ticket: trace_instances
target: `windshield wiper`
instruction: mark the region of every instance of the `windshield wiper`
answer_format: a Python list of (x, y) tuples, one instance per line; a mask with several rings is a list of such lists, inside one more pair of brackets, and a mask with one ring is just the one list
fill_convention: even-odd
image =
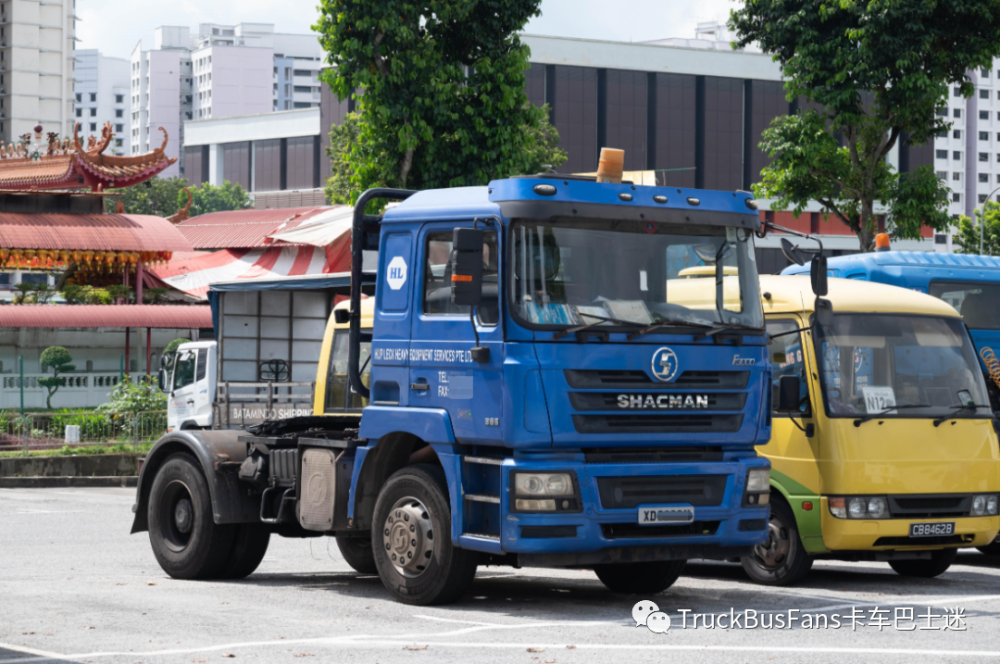
[(854, 420), (854, 426), (859, 427), (864, 423), (869, 421), (882, 415), (898, 409), (921, 408), (928, 408), (933, 406), (927, 404), (905, 404), (901, 405), (895, 405), (877, 412), (867, 414), (859, 418)]
[(972, 404), (962, 404), (960, 405), (952, 406), (949, 414), (935, 419), (933, 421), (934, 426), (938, 427), (945, 422), (949, 420), (954, 419), (957, 414), (965, 410), (972, 410), (976, 411), (980, 408), (992, 408), (988, 405)]
[(740, 323), (713, 323), (707, 331), (695, 335), (694, 341), (699, 341), (704, 338), (710, 337), (727, 330), (744, 329), (759, 332), (765, 331), (763, 327), (757, 327)]
[(597, 316), (596, 315), (578, 312), (580, 316), (597, 319), (596, 322), (559, 331), (553, 335), (553, 339), (558, 339), (568, 335), (584, 331), (600, 325), (606, 322), (621, 325), (626, 325), (637, 326), (643, 324), (633, 321), (628, 321), (620, 319)]
[(663, 327), (692, 327), (712, 329), (715, 325), (711, 324), (694, 322), (676, 319), (662, 320), (630, 334), (626, 338), (630, 341), (640, 336), (654, 331)]

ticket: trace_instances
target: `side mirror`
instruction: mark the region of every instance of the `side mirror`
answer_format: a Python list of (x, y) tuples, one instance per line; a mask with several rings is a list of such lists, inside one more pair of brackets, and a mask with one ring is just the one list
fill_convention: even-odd
[(165, 391), (165, 370), (161, 368), (157, 375), (157, 380), (158, 388), (161, 392)]
[(828, 289), (827, 258), (821, 254), (817, 254), (812, 260), (810, 274), (812, 290), (819, 298), (828, 295)]
[(806, 260), (806, 256), (798, 246), (794, 245), (786, 238), (780, 238), (781, 250), (785, 257), (791, 262), (801, 266), (805, 264)]
[(346, 309), (334, 309), (334, 319), (335, 323), (340, 324), (345, 324), (349, 323), (350, 319), (350, 311)]
[(472, 228), (455, 228), (453, 235), (453, 249), (451, 259), (451, 297), (453, 304), (463, 306), (478, 306), (482, 298), (484, 231)]
[(832, 302), (818, 296), (815, 301), (815, 323), (824, 327), (829, 327), (833, 325), (834, 321), (834, 314)]
[(790, 412), (798, 410), (801, 400), (800, 394), (801, 388), (801, 380), (799, 376), (788, 375), (780, 376), (778, 388), (777, 403), (775, 410), (779, 412)]

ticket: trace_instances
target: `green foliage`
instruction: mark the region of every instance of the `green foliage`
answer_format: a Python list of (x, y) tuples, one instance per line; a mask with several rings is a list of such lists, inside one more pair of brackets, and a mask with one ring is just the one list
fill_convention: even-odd
[(101, 412), (112, 413), (135, 413), (151, 411), (165, 410), (167, 406), (167, 397), (159, 388), (154, 377), (141, 376), (134, 384), (131, 380), (120, 381), (112, 391), (108, 402), (100, 406), (97, 410)]
[(68, 304), (111, 304), (113, 300), (109, 289), (97, 288), (87, 285), (71, 284), (63, 287), (62, 294)]
[(176, 352), (180, 345), (191, 342), (191, 340), (186, 338), (179, 338), (175, 339), (168, 343), (163, 352), (164, 356), (176, 353)]
[[(105, 211), (111, 213), (115, 211), (116, 201), (122, 201), (126, 213), (168, 217), (174, 215), (186, 203), (187, 199), (182, 189), (188, 185), (185, 178), (177, 176), (168, 178), (155, 177), (142, 184), (116, 190), (121, 196), (105, 198)], [(179, 205), (180, 200), (184, 201)]]
[(105, 288), (112, 302), (116, 302), (120, 299), (124, 301), (125, 305), (133, 301), (135, 294), (133, 290), (130, 286), (120, 285), (112, 285)]
[(165, 288), (145, 288), (143, 291), (143, 304), (162, 304), (168, 301), (168, 295), (171, 289)]
[(919, 238), (921, 222), (936, 229), (945, 226), (946, 190), (926, 168), (903, 177), (886, 167), (885, 158), (901, 139), (918, 146), (951, 125), (934, 111), (947, 103), (949, 86), (956, 85), (967, 99), (975, 90), (966, 72), (991, 66), (1000, 51), (1000, 3), (939, 0), (932, 2), (898, 2), (894, 0), (827, 2), (823, 0), (749, 0), (730, 16), (729, 26), (738, 34), (735, 48), (756, 42), (782, 66), (788, 100), (801, 99), (822, 109), (776, 120), (762, 136), (761, 149), (773, 157), (754, 193), (777, 200), (773, 208), (802, 210), (809, 199), (816, 200), (858, 234), (862, 251), (872, 251), (876, 232), (875, 201), (881, 201), (887, 208), (891, 233), (900, 238)]
[(44, 350), (40, 357), (40, 364), (43, 370), (48, 367), (53, 368), (53, 377), (38, 378), (38, 384), (47, 389), (46, 407), (52, 409), (51, 399), (61, 386), (65, 386), (65, 378), (58, 374), (74, 370), (73, 360), (68, 350), (60, 346), (52, 346)]
[[(248, 209), (253, 208), (253, 201), (248, 193), (238, 185), (225, 180), (220, 188), (207, 183), (190, 188), (193, 201), (189, 213), (191, 217), (212, 212)], [(179, 192), (176, 198), (179, 210), (187, 204), (187, 193)]]
[[(975, 221), (964, 215), (959, 217), (958, 224), (958, 232), (953, 237), (956, 253), (980, 254), (980, 230), (979, 221), (982, 217), (982, 207), (974, 210)], [(1000, 203), (989, 201), (985, 203), (985, 224), (983, 228), (983, 253), (987, 255), (1000, 256)]]
[(122, 454), (129, 455), (136, 454), (141, 455), (147, 453), (152, 447), (154, 443), (140, 443), (137, 447), (127, 443), (117, 443), (109, 445), (97, 445), (74, 447), (67, 445), (57, 449), (41, 450), (31, 450), (26, 452), (22, 450), (16, 450), (0, 452), (0, 458), (43, 457), (96, 455), (101, 454)]
[(517, 35), (530, 18), (539, 14), (539, 0), (320, 0), (320, 18), (314, 27), (333, 67), (326, 69), (321, 77), (341, 100), (356, 94), (361, 112), (355, 141), (350, 142), (351, 181), (353, 196), (371, 187), (428, 188), (480, 184), (524, 170), (528, 137), (523, 129), (539, 125), (541, 110), (530, 106), (524, 92), (524, 71), (528, 66), (528, 50)]
[(541, 113), (537, 126), (530, 125), (525, 127), (525, 132), (528, 139), (525, 146), (524, 163), (519, 172), (512, 174), (533, 174), (547, 172), (549, 167), (556, 169), (567, 161), (568, 157), (565, 151), (558, 147), (560, 139), (558, 131), (550, 121), (550, 106), (546, 104), (541, 107)]

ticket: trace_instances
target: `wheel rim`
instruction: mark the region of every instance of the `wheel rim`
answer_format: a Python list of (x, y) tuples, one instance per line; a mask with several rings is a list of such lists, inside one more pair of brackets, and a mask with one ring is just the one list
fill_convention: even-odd
[(768, 540), (763, 544), (755, 545), (753, 558), (758, 565), (771, 573), (783, 566), (788, 560), (793, 544), (790, 530), (777, 514), (771, 512), (768, 529)]
[(420, 500), (412, 497), (406, 497), (397, 501), (389, 512), (383, 527), (383, 545), (387, 558), (400, 574), (409, 578), (417, 577), (424, 573), (433, 559), (433, 529), (429, 512)]
[(160, 505), (160, 533), (165, 544), (169, 549), (175, 552), (183, 551), (190, 543), (196, 518), (192, 497), (189, 489), (182, 481), (174, 480), (168, 484), (164, 491)]

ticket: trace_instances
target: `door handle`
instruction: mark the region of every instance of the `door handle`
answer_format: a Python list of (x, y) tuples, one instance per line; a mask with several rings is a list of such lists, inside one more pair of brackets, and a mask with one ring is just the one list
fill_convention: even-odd
[(429, 391), (430, 387), (428, 383), (425, 382), (421, 383), (410, 383), (410, 389), (414, 391), (423, 392)]

